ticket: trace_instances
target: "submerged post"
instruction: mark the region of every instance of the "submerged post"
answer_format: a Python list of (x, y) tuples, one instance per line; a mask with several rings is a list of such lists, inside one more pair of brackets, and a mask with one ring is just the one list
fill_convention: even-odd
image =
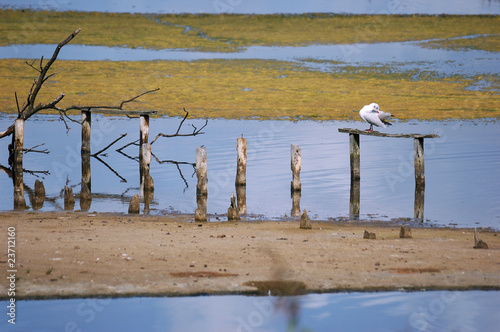
[(236, 178), (235, 182), (236, 186), (245, 186), (246, 184), (246, 176), (247, 154), (247, 148), (246, 139), (242, 137), (237, 139), (237, 171)]
[(293, 178), (291, 184), (291, 191), (301, 191), (300, 170), (301, 172), (301, 149), (299, 145), (297, 145), (291, 144), (291, 168), (293, 176)]
[(81, 114), (82, 118), (82, 137), (81, 154), (86, 153), (90, 154), (91, 150), (90, 139), (91, 141), (91, 114), (90, 110), (82, 110)]
[(415, 137), (414, 140), (414, 157), (415, 177), (415, 181), (418, 185), (419, 184), (425, 183), (425, 179), (424, 158), (424, 138), (422, 137)]
[(351, 175), (351, 179), (360, 179), (360, 141), (359, 134), (355, 133), (349, 133), (350, 155), (350, 163)]

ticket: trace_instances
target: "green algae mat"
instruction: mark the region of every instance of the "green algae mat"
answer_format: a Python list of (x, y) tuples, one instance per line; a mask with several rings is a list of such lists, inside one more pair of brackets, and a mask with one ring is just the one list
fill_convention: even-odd
[[(38, 98), (39, 102), (51, 101), (62, 92), (67, 95), (59, 105), (65, 107), (72, 105), (114, 105), (149, 89), (160, 88), (158, 92), (144, 96), (126, 108), (158, 110), (161, 115), (184, 115), (182, 108), (190, 110), (193, 117), (253, 118), (270, 119), (359, 119), (357, 112), (365, 103), (378, 102), (382, 109), (391, 111), (400, 119), (435, 119), (496, 118), (500, 116), (500, 78), (495, 74), (470, 77), (444, 77), (395, 71), (379, 67), (344, 67), (340, 71), (326, 72), (305, 67), (284, 60), (239, 60), (157, 61), (55, 61), (51, 72), (58, 74), (45, 83)], [(396, 41), (423, 41), (423, 47), (463, 50), (476, 49), (491, 52), (500, 52), (500, 16), (432, 16), (338, 15), (315, 14), (307, 15), (156, 15), (2, 10), (0, 14), (0, 45), (21, 44), (57, 44), (80, 26), (83, 31), (70, 43), (77, 44), (156, 49), (181, 49), (216, 52), (237, 52), (252, 45), (275, 46), (292, 46), (391, 42)], [(22, 104), (37, 73), (21, 59), (2, 59), (0, 63), (0, 100), (3, 112), (16, 113), (15, 91)], [(487, 83), (483, 89), (469, 89), (480, 82)], [(452, 38), (481, 35), (477, 38)]]

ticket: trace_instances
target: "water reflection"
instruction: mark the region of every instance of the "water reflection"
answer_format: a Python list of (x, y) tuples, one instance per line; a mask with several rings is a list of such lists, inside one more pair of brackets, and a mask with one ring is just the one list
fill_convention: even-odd
[[(494, 331), (500, 324), (500, 317), (497, 313), (500, 291), (429, 291), (425, 292), (398, 292), (311, 294), (295, 296), (212, 296), (169, 298), (68, 299), (62, 300), (16, 301), (16, 308), (20, 314), (15, 327), (4, 319), (0, 320), (0, 330), (5, 331), (63, 331), (74, 330), (109, 331), (113, 330), (148, 331), (283, 331), (330, 331), (334, 330), (345, 331)], [(8, 301), (0, 301), (4, 309)]]
[[(154, 181), (154, 198), (149, 202), (150, 214), (162, 214), (174, 212), (193, 213), (198, 206), (196, 190), (195, 149), (203, 144), (209, 151), (207, 169), (209, 195), (205, 204), (209, 218), (226, 213), (230, 194), (235, 191), (240, 209), (246, 205), (246, 219), (259, 218), (283, 218), (306, 207), (315, 219), (379, 219), (384, 220), (416, 218), (439, 224), (455, 223), (464, 227), (477, 227), (476, 220), (484, 227), (499, 227), (500, 211), (498, 207), (500, 178), (493, 175), (500, 166), (500, 142), (496, 139), (500, 124), (496, 122), (476, 121), (454, 122), (419, 122), (397, 123), (387, 132), (394, 133), (434, 132), (442, 138), (426, 141), (426, 187), (415, 187), (412, 144), (411, 140), (383, 140), (367, 137), (363, 140), (361, 165), (362, 183), (351, 182), (349, 171), (349, 144), (346, 136), (337, 132), (340, 127), (363, 128), (361, 123), (332, 121), (321, 122), (309, 121), (291, 122), (287, 121), (211, 120), (205, 135), (179, 139), (173, 144), (159, 140), (153, 146), (150, 174)], [(24, 155), (23, 164), (24, 197), (31, 192), (26, 188), (38, 179), (44, 182), (46, 198), (40, 211), (63, 211), (64, 185), (72, 188), (78, 201), (87, 172), (81, 172), (80, 147), (80, 126), (73, 128), (67, 135), (64, 125), (56, 121), (57, 116), (45, 115), (26, 122), (26, 145), (39, 144), (41, 136), (51, 155), (31, 153)], [(140, 181), (138, 166), (137, 145), (130, 145), (119, 152), (110, 149), (106, 156), (87, 159), (84, 164), (91, 167), (91, 211), (126, 213), (132, 195), (140, 193)], [(119, 118), (96, 116), (92, 120), (97, 128), (103, 120), (114, 127), (100, 142), (94, 139), (92, 149), (97, 151), (123, 133), (137, 134), (137, 122)], [(235, 139), (244, 133), (248, 143), (247, 184), (241, 188), (235, 187)], [(300, 144), (302, 152), (301, 194), (291, 198), (290, 179), (290, 142)], [(14, 170), (3, 165), (0, 174), (0, 210), (12, 210), (14, 206)], [(178, 126), (178, 118), (153, 118), (151, 127), (175, 131)], [(11, 117), (0, 114), (0, 126), (4, 127), (12, 122)], [(0, 139), (0, 151), (6, 151), (9, 142)], [(7, 154), (1, 154), (3, 164), (7, 164)], [(38, 170), (26, 171), (35, 166)]]
[[(66, 45), (59, 55), (57, 59), (66, 60), (101, 61), (105, 60), (118, 61), (149, 61), (158, 60), (181, 61), (192, 61), (208, 59), (253, 59), (291, 61), (312, 69), (333, 72), (341, 70), (346, 66), (373, 66), (377, 67), (390, 66), (392, 71), (405, 72), (425, 68), (427, 72), (440, 76), (476, 76), (482, 74), (500, 74), (498, 63), (500, 59), (500, 53), (475, 50), (462, 51), (426, 48), (421, 46), (427, 41), (409, 42), (376, 43), (370, 44), (334, 45), (286, 46), (281, 47), (273, 46), (251, 46), (233, 53), (204, 52), (173, 49), (158, 50), (146, 49), (133, 49), (122, 47), (112, 47), (81, 45), (73, 44)], [(39, 58), (41, 54), (51, 54), (56, 45), (36, 44), (38, 45), (12, 45), (0, 47), (0, 58)]]

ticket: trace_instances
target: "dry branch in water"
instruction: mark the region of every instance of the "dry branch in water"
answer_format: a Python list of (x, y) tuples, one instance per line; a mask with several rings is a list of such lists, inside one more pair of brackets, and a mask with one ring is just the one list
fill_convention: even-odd
[(181, 121), (177, 129), (177, 131), (173, 134), (167, 134), (159, 133), (151, 143), (151, 145), (160, 137), (164, 137), (169, 138), (174, 137), (195, 136), (200, 134), (204, 134), (204, 132), (200, 132), (208, 125), (208, 121), (206, 118), (205, 123), (202, 127), (198, 129), (196, 126), (192, 125), (193, 129), (192, 133), (188, 133), (184, 134), (180, 133), (181, 128), (184, 122), (187, 118), (189, 114), (185, 109), (183, 109), (185, 113), (186, 113), (184, 117)]

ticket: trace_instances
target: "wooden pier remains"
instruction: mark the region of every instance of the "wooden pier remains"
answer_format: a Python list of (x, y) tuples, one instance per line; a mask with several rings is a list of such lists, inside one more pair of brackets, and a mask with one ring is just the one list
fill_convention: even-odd
[(421, 184), (425, 183), (424, 151), (424, 138), (439, 138), (440, 136), (436, 134), (391, 134), (374, 131), (370, 132), (362, 130), (347, 128), (339, 128), (338, 131), (342, 133), (349, 133), (350, 159), (351, 179), (360, 179), (360, 139), (359, 135), (363, 135), (383, 137), (404, 138), (414, 138), (414, 157), (415, 177), (415, 181), (417, 184)]

